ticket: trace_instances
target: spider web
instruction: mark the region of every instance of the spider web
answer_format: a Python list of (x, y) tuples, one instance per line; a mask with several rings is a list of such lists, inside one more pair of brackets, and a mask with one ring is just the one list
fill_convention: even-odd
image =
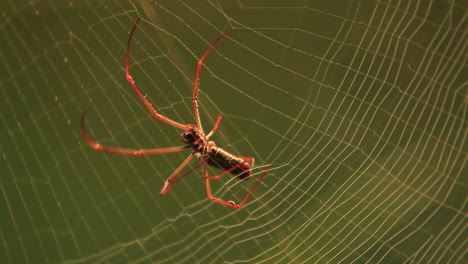
[[(22, 1), (7, 0), (1, 3), (0, 111), (0, 259), (1, 263), (87, 262), (190, 263), (252, 262), (257, 263), (295, 262), (322, 263), (467, 263), (467, 63), (467, 7), (464, 1), (180, 1)], [(93, 152), (79, 131), (79, 117), (83, 108), (88, 110), (86, 125), (92, 137), (102, 144), (133, 148), (154, 148), (180, 145), (180, 131), (153, 119), (125, 81), (124, 68), (125, 45), (129, 32), (138, 15), (143, 18), (132, 42), (132, 75), (159, 113), (182, 123), (194, 123), (191, 100), (196, 63), (211, 41), (230, 28), (235, 31), (217, 44), (207, 58), (201, 75), (199, 101), (203, 128), (209, 132), (220, 112), (224, 117), (213, 139), (220, 146), (237, 155), (255, 157), (254, 177), (259, 176), (268, 163), (273, 167), (242, 209), (235, 210), (207, 201), (204, 183), (196, 173), (189, 175), (164, 197), (158, 195), (165, 180), (187, 156), (187, 152), (136, 158)], [(214, 194), (226, 200), (240, 200), (255, 180), (239, 181), (226, 175), (222, 180), (212, 181)]]

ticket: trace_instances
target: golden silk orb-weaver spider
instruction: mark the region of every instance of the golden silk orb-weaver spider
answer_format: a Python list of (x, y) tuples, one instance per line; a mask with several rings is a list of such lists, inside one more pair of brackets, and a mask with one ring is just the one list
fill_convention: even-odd
[[(130, 46), (133, 35), (141, 18), (138, 18), (134, 24), (128, 39), (126, 51), (126, 78), (128, 82), (140, 99), (145, 105), (155, 119), (162, 122), (182, 130), (181, 140), (186, 145), (175, 147), (148, 149), (129, 149), (125, 148), (104, 146), (94, 141), (86, 131), (84, 123), (86, 110), (82, 111), (80, 123), (82, 133), (85, 139), (93, 150), (116, 154), (140, 157), (144, 156), (179, 152), (188, 149), (192, 149), (192, 152), (173, 173), (169, 176), (159, 194), (163, 196), (187, 175), (199, 167), (204, 166), (202, 170), (202, 177), (205, 181), (207, 197), (210, 201), (217, 203), (236, 209), (241, 208), (269, 171), (271, 165), (267, 165), (266, 168), (258, 179), (241, 201), (237, 203), (212, 196), (210, 184), (210, 180), (217, 180), (229, 173), (235, 175), (240, 179), (248, 179), (252, 174), (252, 169), (254, 165), (254, 157), (241, 157), (234, 155), (219, 147), (213, 141), (209, 141), (210, 137), (215, 133), (222, 119), (222, 115), (220, 114), (211, 131), (206, 135), (202, 129), (198, 106), (198, 90), (200, 73), (203, 65), (203, 61), (217, 42), (227, 35), (232, 32), (232, 29), (219, 36), (215, 41), (211, 43), (197, 64), (192, 100), (195, 121), (196, 125), (192, 124), (182, 124), (157, 113), (156, 111), (137, 86), (130, 73)], [(182, 171), (190, 162), (196, 156), (201, 160), (198, 164), (186, 172), (182, 173)], [(213, 176), (208, 176), (208, 166), (218, 168), (224, 170), (220, 174)]]

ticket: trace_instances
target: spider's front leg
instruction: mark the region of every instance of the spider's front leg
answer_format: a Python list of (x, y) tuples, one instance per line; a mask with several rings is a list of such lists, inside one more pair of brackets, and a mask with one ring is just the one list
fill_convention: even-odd
[(185, 125), (170, 119), (158, 113), (151, 104), (146, 98), (141, 91), (135, 82), (130, 72), (130, 52), (131, 42), (132, 38), (140, 20), (140, 18), (138, 18), (135, 23), (130, 33), (127, 43), (126, 54), (125, 53), (126, 63), (125, 67), (126, 69), (126, 77), (127, 81), (144, 104), (150, 112), (151, 115), (156, 119), (172, 126), (183, 130), (187, 128)]

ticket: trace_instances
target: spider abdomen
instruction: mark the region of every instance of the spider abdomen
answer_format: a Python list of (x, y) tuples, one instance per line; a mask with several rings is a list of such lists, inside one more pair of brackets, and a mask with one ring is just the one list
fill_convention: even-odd
[(251, 174), (251, 167), (249, 163), (242, 158), (234, 155), (221, 148), (217, 147), (208, 153), (207, 164), (210, 166), (222, 169), (228, 171), (232, 174), (237, 176), (240, 179), (247, 179)]

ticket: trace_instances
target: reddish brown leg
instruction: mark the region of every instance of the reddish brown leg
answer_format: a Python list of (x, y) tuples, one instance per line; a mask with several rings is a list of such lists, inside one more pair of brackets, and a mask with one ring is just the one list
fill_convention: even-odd
[(190, 146), (169, 147), (167, 148), (143, 149), (134, 149), (120, 148), (104, 146), (100, 144), (95, 142), (89, 135), (86, 130), (84, 124), (84, 122), (86, 111), (85, 109), (82, 113), (80, 123), (82, 133), (86, 140), (93, 150), (105, 152), (115, 154), (125, 155), (138, 157), (143, 156), (162, 154), (177, 152), (184, 150), (190, 147)]
[(152, 107), (151, 103), (147, 100), (138, 87), (132, 77), (130, 73), (130, 46), (133, 35), (138, 25), (140, 18), (138, 18), (133, 27), (129, 36), (127, 45), (126, 54), (126, 79), (140, 99), (145, 105), (150, 112), (153, 117), (160, 121), (180, 129), (184, 130), (188, 127), (186, 125), (179, 123), (161, 115), (157, 113), (155, 109)]
[(165, 183), (162, 189), (161, 190), (160, 195), (163, 196), (174, 186), (179, 182), (187, 175), (197, 168), (203, 164), (203, 161), (198, 164), (193, 168), (181, 175), (180, 177), (176, 178), (178, 175), (187, 164), (194, 158), (195, 154), (196, 153), (192, 153), (168, 178)]
[(207, 49), (204, 54), (198, 62), (197, 64), (197, 68), (194, 83), (194, 87), (192, 99), (193, 106), (194, 110), (194, 114), (196, 122), (197, 127), (201, 130), (203, 131), (202, 128), (199, 114), (197, 96), (198, 98), (198, 91), (199, 81), (200, 75), (204, 60), (209, 53), (217, 42), (227, 35), (233, 31), (233, 29), (231, 29), (220, 36), (214, 41), (213, 41)]
[(216, 131), (218, 127), (221, 120), (222, 120), (222, 116), (221, 113), (218, 117), (216, 122), (213, 128), (206, 137), (206, 140), (208, 140)]
[[(208, 169), (206, 166), (204, 176), (205, 180), (207, 193), (207, 197), (210, 201), (222, 204), (229, 207), (236, 209), (238, 209), (242, 208), (245, 203), (250, 196), (258, 186), (268, 172), (270, 168), (269, 164), (262, 174), (249, 191), (239, 204), (237, 204), (233, 201), (226, 201), (220, 198), (214, 197), (212, 196), (211, 191), (210, 180), (212, 177), (208, 176)], [(219, 178), (227, 174), (226, 170), (222, 175), (217, 178)], [(213, 177), (217, 177), (218, 176), (213, 176)]]

